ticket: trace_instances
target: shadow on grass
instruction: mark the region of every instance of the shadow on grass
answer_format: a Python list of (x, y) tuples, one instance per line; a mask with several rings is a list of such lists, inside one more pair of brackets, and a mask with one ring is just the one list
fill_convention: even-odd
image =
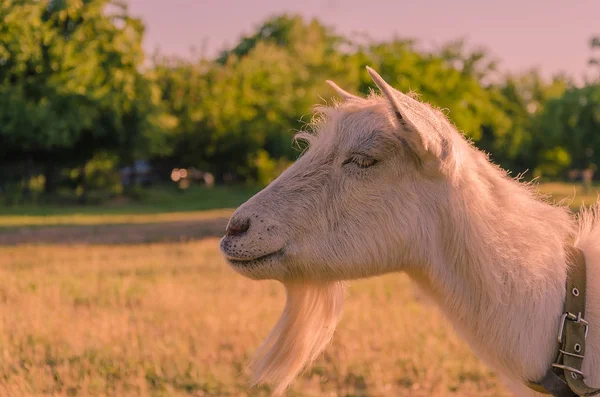
[(181, 190), (172, 185), (158, 185), (142, 191), (136, 201), (130, 198), (120, 197), (94, 204), (76, 204), (68, 200), (55, 200), (9, 206), (0, 204), (0, 216), (30, 216), (45, 217), (49, 216), (100, 215), (132, 215), (189, 212), (235, 208), (244, 202), (260, 189), (256, 187), (236, 186), (217, 186), (210, 188), (199, 186), (193, 186), (186, 190)]
[(193, 240), (209, 237), (218, 237), (223, 236), (228, 219), (226, 216), (200, 220), (150, 223), (117, 224), (77, 225), (32, 226), (9, 228), (0, 228), (0, 245), (39, 244), (137, 244), (157, 242), (177, 242)]
[(156, 242), (176, 242), (222, 236), (229, 217), (235, 208), (252, 196), (259, 189), (240, 186), (236, 187), (217, 186), (213, 188), (193, 187), (185, 191), (180, 191), (171, 186), (156, 186), (145, 191), (144, 196), (138, 201), (107, 202), (100, 205), (71, 205), (67, 203), (63, 206), (48, 203), (32, 206), (0, 207), (0, 245), (37, 244), (134, 244)]

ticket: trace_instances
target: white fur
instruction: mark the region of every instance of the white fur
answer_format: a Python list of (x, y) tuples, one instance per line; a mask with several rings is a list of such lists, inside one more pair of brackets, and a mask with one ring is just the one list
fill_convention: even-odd
[[(276, 392), (283, 392), (305, 363), (313, 359), (328, 343), (342, 307), (343, 289), (338, 281), (400, 271), (406, 272), (438, 305), (479, 357), (496, 370), (518, 396), (536, 395), (524, 386), (525, 381), (540, 379), (548, 369), (558, 348), (556, 340), (564, 300), (567, 265), (564, 246), (574, 244), (584, 251), (588, 266), (587, 318), (591, 325), (583, 368), (588, 385), (600, 387), (600, 291), (596, 286), (600, 284), (600, 228), (598, 209), (583, 211), (578, 220), (565, 208), (550, 205), (535, 194), (533, 188), (511, 178), (460, 135), (441, 112), (391, 88), (374, 71), (368, 69), (385, 97), (360, 98), (344, 94), (345, 101), (332, 108), (318, 108), (312, 132), (299, 135), (311, 145), (300, 158), (274, 182), (235, 211), (229, 225), (250, 224), (246, 233), (224, 236), (220, 247), (237, 272), (255, 279), (277, 279), (288, 285), (288, 303), (280, 321), (254, 361), (254, 381), (278, 384)], [(372, 157), (378, 163), (365, 169), (359, 166)]]

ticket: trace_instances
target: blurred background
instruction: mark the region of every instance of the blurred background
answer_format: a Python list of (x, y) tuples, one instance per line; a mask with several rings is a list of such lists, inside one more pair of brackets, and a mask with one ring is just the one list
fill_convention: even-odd
[[(508, 1), (494, 2), (428, 0), (423, 2), (334, 0), (281, 1), (103, 0), (0, 0), (0, 355), (0, 396), (218, 396), (267, 395), (267, 388), (247, 389), (246, 361), (274, 323), (285, 299), (278, 283), (246, 281), (229, 270), (218, 252), (218, 240), (233, 209), (274, 179), (300, 154), (291, 139), (311, 118), (311, 105), (330, 103), (335, 93), (323, 82), (330, 78), (347, 90), (365, 95), (374, 87), (364, 67), (371, 66), (397, 89), (417, 92), (423, 100), (447, 110), (449, 118), (499, 165), (528, 180), (537, 179), (541, 192), (575, 210), (598, 199), (600, 153), (600, 4), (596, 1)], [(332, 346), (294, 385), (289, 395), (397, 396), (508, 395), (494, 375), (477, 361), (440, 316), (400, 274), (354, 282), (347, 303), (348, 308)]]

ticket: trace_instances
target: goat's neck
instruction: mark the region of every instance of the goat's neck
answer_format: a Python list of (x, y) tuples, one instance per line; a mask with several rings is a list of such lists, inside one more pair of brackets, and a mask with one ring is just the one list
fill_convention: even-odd
[(496, 168), (487, 162), (466, 177), (460, 189), (455, 189), (456, 193), (440, 227), (441, 233), (431, 245), (440, 248), (431, 254), (427, 268), (408, 272), (418, 284), (435, 299), (457, 330), (483, 359), (505, 374), (525, 380), (541, 379), (554, 358), (558, 325), (564, 298), (564, 285), (566, 277), (565, 245), (572, 235), (573, 223), (567, 212), (542, 202), (536, 198), (523, 186), (501, 174)]

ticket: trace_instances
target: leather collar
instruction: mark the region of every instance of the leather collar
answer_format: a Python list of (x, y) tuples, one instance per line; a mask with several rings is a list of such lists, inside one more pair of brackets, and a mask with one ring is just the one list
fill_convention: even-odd
[(543, 378), (538, 381), (525, 383), (528, 387), (538, 392), (559, 397), (590, 396), (600, 394), (600, 389), (593, 389), (584, 383), (585, 375), (582, 371), (582, 366), (585, 353), (586, 341), (589, 325), (585, 318), (586, 290), (586, 263), (583, 251), (578, 248), (570, 246), (567, 249), (567, 257), (570, 264), (567, 276), (565, 304), (558, 334), (559, 350), (556, 359)]

